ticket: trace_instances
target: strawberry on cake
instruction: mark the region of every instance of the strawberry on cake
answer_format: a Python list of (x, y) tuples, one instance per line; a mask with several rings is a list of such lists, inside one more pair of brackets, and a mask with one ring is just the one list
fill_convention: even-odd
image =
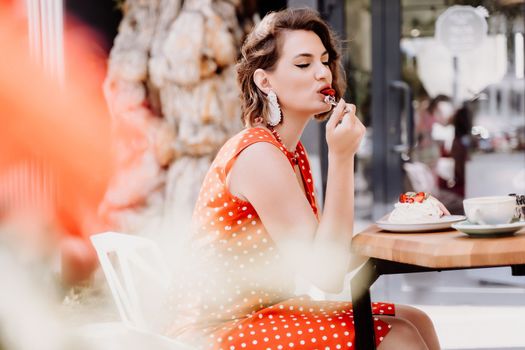
[(389, 222), (394, 223), (412, 224), (434, 222), (438, 220), (443, 214), (440, 208), (438, 201), (428, 193), (422, 192), (414, 193), (416, 192), (407, 192), (400, 195), (399, 202), (395, 204), (395, 207), (388, 219)]

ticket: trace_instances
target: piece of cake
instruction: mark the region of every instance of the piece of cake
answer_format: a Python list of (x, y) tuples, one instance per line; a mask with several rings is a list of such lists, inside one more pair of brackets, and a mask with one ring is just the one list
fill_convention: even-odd
[(413, 224), (435, 222), (441, 217), (442, 213), (437, 200), (428, 193), (420, 192), (417, 193), (413, 192), (406, 192), (408, 193), (401, 194), (399, 198), (399, 202), (395, 204), (395, 207), (387, 220), (392, 223), (407, 224)]

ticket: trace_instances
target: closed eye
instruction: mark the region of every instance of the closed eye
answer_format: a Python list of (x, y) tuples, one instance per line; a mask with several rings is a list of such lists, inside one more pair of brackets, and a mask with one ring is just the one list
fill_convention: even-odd
[(309, 66), (308, 62), (307, 64), (296, 64), (296, 66), (302, 69), (303, 69)]

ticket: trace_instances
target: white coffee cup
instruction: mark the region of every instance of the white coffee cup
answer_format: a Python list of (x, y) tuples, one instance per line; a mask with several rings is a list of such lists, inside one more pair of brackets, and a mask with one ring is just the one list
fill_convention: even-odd
[(476, 224), (487, 225), (506, 224), (511, 222), (515, 212), (516, 202), (515, 197), (507, 196), (491, 196), (487, 197), (480, 197), (465, 199), (463, 202), (465, 213), (469, 221)]

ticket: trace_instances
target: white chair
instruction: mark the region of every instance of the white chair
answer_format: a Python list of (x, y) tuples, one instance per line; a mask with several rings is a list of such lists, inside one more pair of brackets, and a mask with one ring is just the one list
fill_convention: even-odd
[(165, 314), (165, 303), (170, 281), (170, 275), (169, 270), (156, 243), (146, 238), (114, 232), (107, 232), (93, 235), (90, 238), (97, 253), (99, 261), (122, 320), (122, 324), (95, 324), (84, 327), (82, 336), (98, 349), (122, 350), (147, 348), (173, 350), (191, 350), (188, 346), (160, 334), (164, 319), (159, 316)]
[(99, 261), (103, 271), (122, 320), (127, 325), (141, 329), (154, 331), (156, 326), (146, 320), (148, 313), (154, 312), (162, 305), (156, 305), (164, 302), (169, 285), (169, 271), (158, 246), (151, 240), (141, 237), (126, 234), (111, 232), (100, 233), (89, 237), (97, 253)]

